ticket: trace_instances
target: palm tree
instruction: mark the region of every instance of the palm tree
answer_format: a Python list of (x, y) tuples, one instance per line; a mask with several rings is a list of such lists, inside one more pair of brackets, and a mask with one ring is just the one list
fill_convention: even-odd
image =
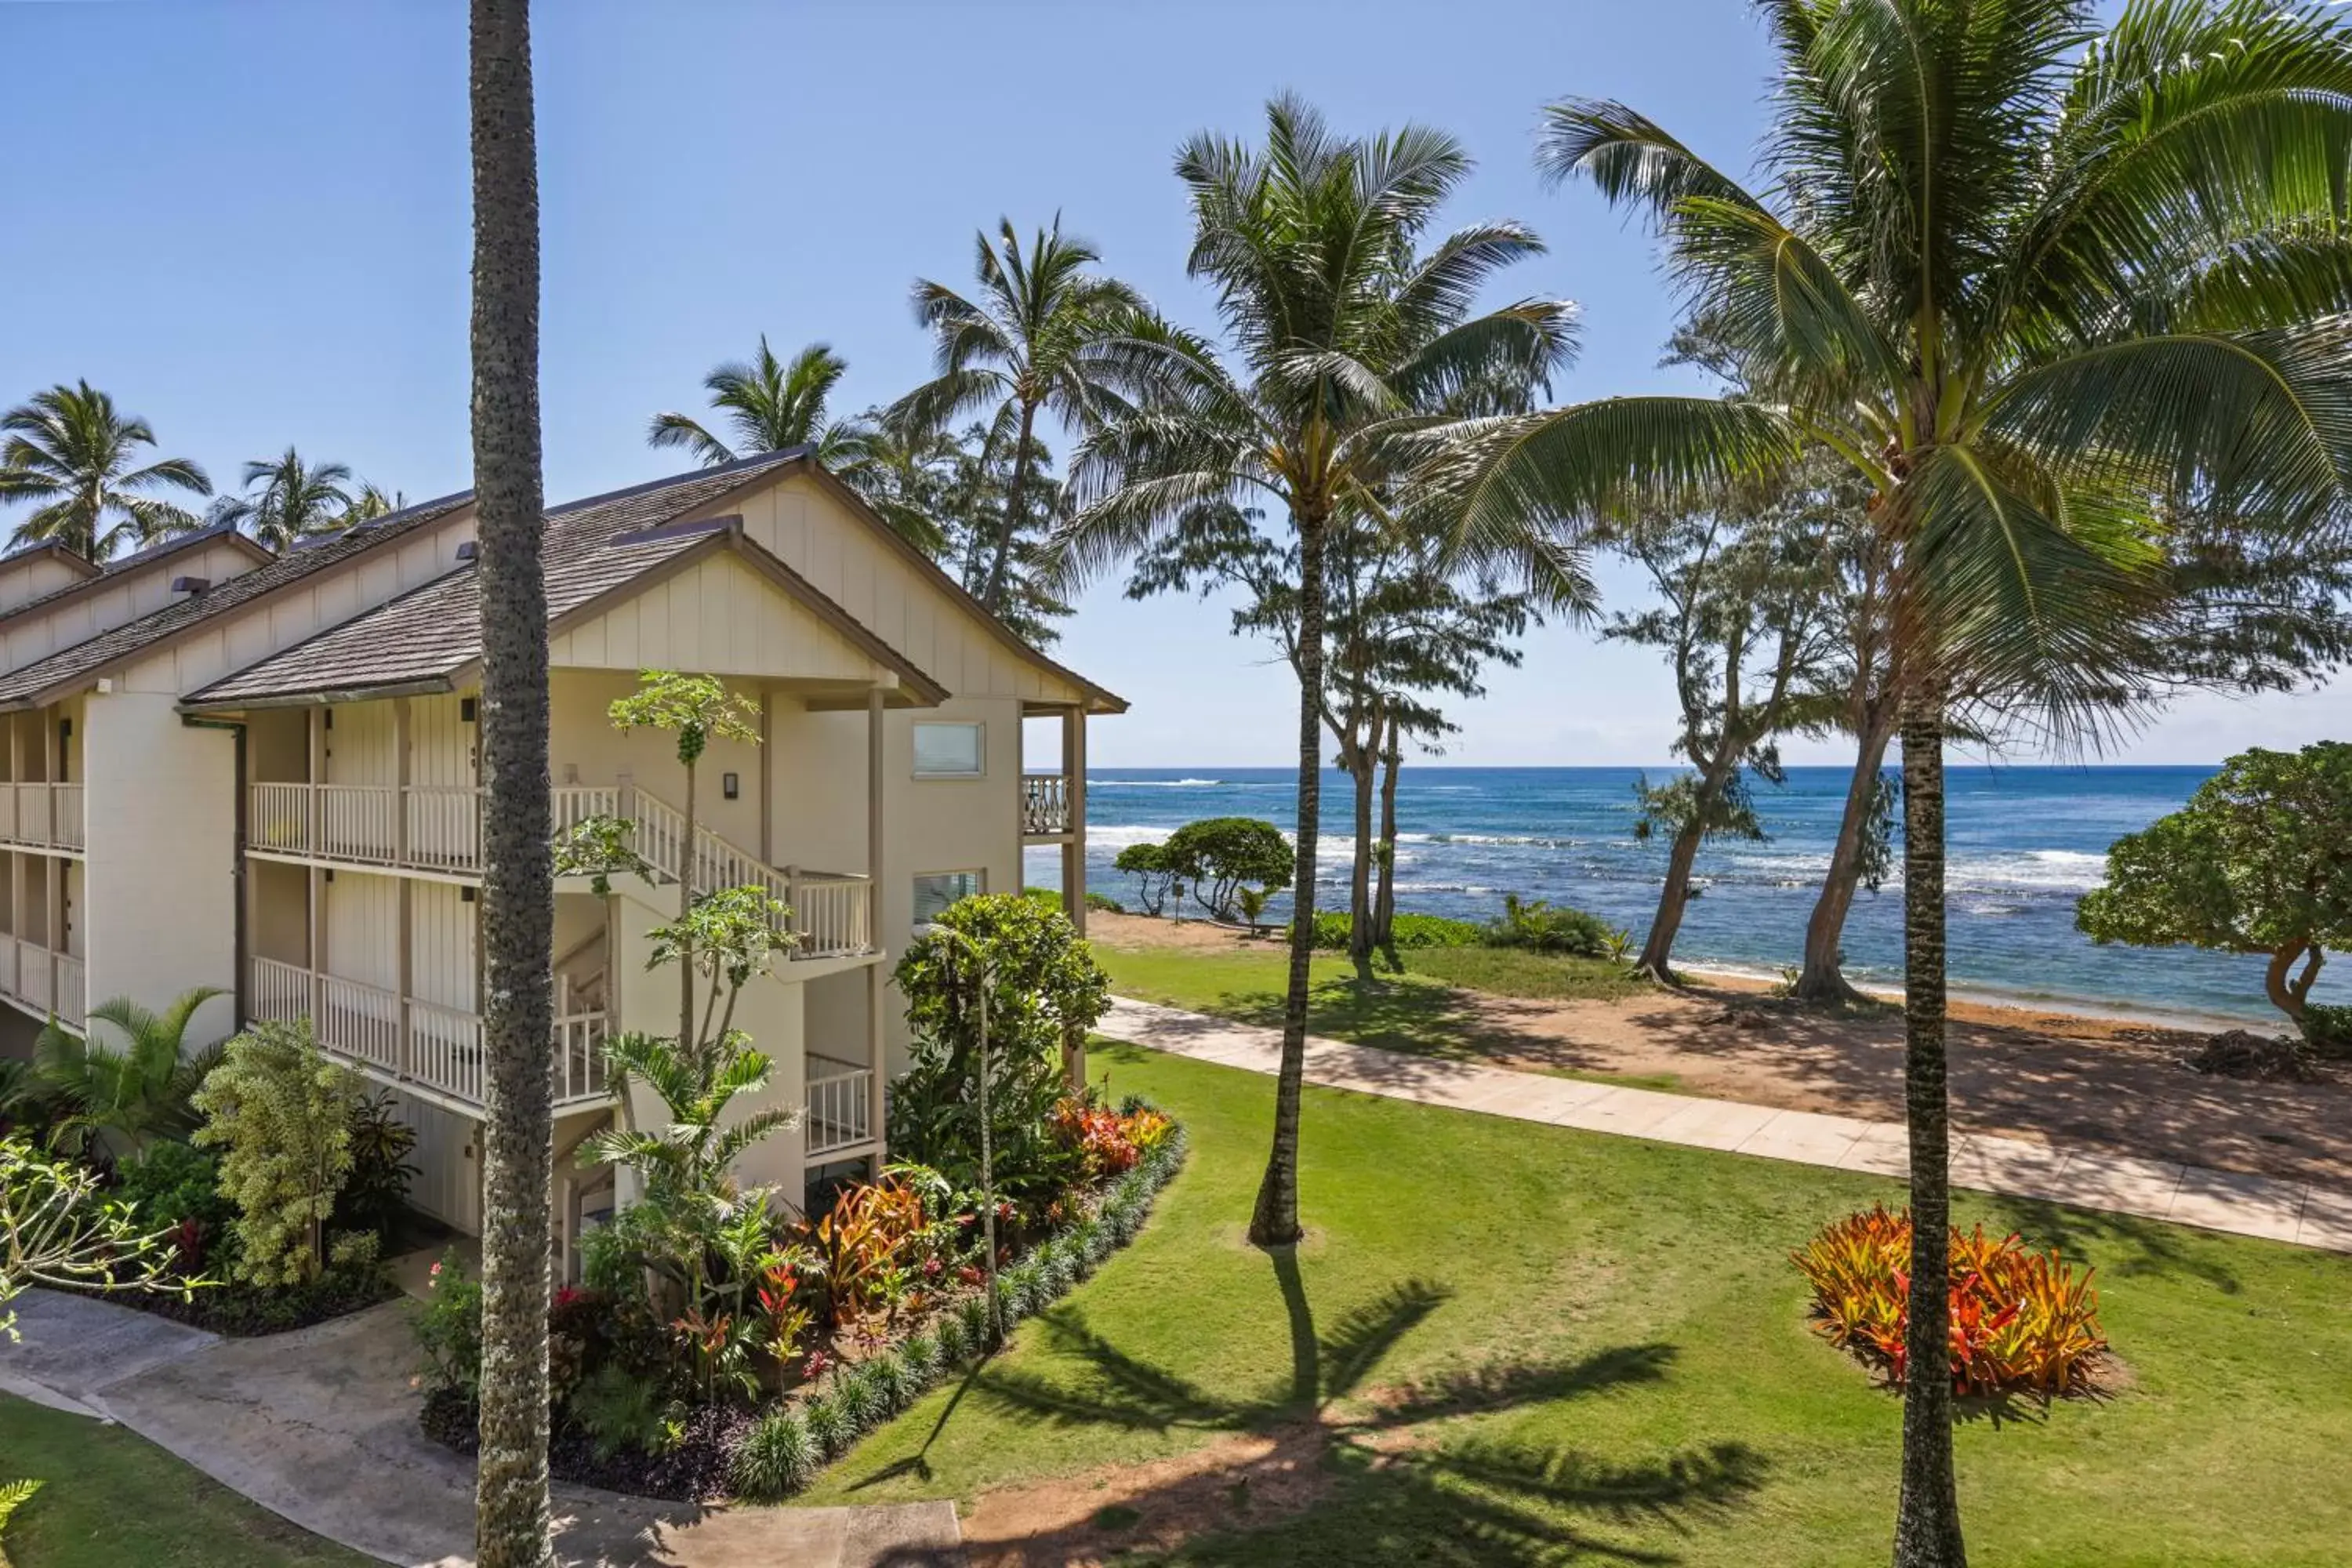
[(983, 231), (975, 236), (977, 302), (936, 281), (919, 280), (913, 292), (917, 318), (934, 336), (937, 376), (894, 405), (886, 419), (917, 430), (942, 430), (969, 416), (990, 420), (990, 447), (1013, 457), (1001, 525), (981, 575), (977, 597), (992, 613), (1003, 605), (1014, 540), (1027, 524), (1037, 416), (1042, 409), (1078, 432), (1097, 427), (1126, 406), (1115, 389), (1115, 358), (1105, 352), (1118, 322), (1145, 308), (1139, 296), (1127, 285), (1090, 270), (1100, 256), (1087, 241), (1062, 234), (1058, 214), (1051, 228), (1036, 231), (1025, 252), (1009, 218), (1001, 218), (996, 246)]
[(356, 525), (402, 510), (405, 503), (403, 495), (397, 491), (388, 493), (373, 481), (362, 481), (339, 520), (345, 526)]
[(550, 789), (547, 606), (542, 560), (543, 489), (539, 391), (539, 218), (528, 0), (471, 0), (469, 87), (473, 187), (472, 437), (478, 516), (479, 616), (483, 640), (480, 737), (487, 800), (480, 917), (484, 963), (483, 1288), (476, 1553), (483, 1568), (553, 1568), (548, 1479), (553, 878)]
[(1213, 285), (1238, 375), (1201, 339), (1142, 316), (1108, 349), (1142, 401), (1087, 440), (1074, 479), (1080, 504), (1059, 543), (1074, 572), (1099, 568), (1189, 527), (1201, 509), (1270, 500), (1287, 515), (1299, 695), (1294, 915), (1274, 1143), (1249, 1233), (1260, 1246), (1284, 1246), (1297, 1239), (1297, 1137), (1318, 855), (1328, 541), (1339, 523), (1382, 509), (1380, 496), (1414, 437), (1441, 424), (1430, 389), (1468, 384), (1505, 368), (1539, 385), (1570, 353), (1570, 309), (1555, 301), (1530, 301), (1472, 317), (1476, 289), (1500, 268), (1542, 249), (1533, 234), (1510, 222), (1473, 226), (1419, 253), (1418, 239), (1472, 165), (1458, 142), (1417, 126), (1366, 140), (1336, 137), (1306, 104), (1286, 96), (1269, 104), (1265, 150), (1203, 135), (1181, 149), (1177, 172), (1190, 189), (1196, 228), (1189, 271)]
[(352, 478), (349, 465), (331, 461), (306, 465), (291, 445), (278, 458), (248, 460), (242, 472), (246, 495), (225, 497), (209, 510), (208, 521), (246, 527), (262, 545), (281, 552), (305, 539), (340, 527), (349, 519), (354, 500), (344, 487)]
[(199, 986), (182, 994), (160, 1014), (120, 997), (89, 1009), (89, 1022), (107, 1024), (124, 1037), (121, 1046), (64, 1029), (53, 1017), (36, 1040), (34, 1068), (39, 1082), (63, 1112), (51, 1130), (52, 1145), (69, 1152), (85, 1152), (95, 1143), (115, 1157), (132, 1152), (155, 1138), (184, 1138), (198, 1123), (189, 1100), (223, 1056), (218, 1047), (190, 1056), (184, 1054), (185, 1034), (196, 1012), (221, 991)]
[(1952, 1462), (1948, 1347), (1943, 752), (1948, 719), (1986, 706), (2071, 741), (2096, 736), (2103, 707), (2132, 693), (2132, 638), (2163, 588), (2159, 498), (2185, 491), (2264, 529), (2314, 531), (2340, 507), (2352, 466), (2352, 345), (2339, 313), (2352, 304), (2352, 258), (2342, 174), (2352, 152), (2352, 36), (2333, 11), (2252, 1), (2134, 0), (2104, 35), (2081, 0), (1762, 0), (1780, 68), (1764, 196), (1752, 194), (1626, 105), (1573, 99), (1549, 109), (1539, 161), (1554, 178), (1580, 176), (1658, 225), (1672, 271), (1725, 346), (1739, 392), (1728, 398), (1626, 397), (1490, 423), (1454, 468), (1465, 547), (1556, 534), (1562, 521), (1664, 501), (1829, 447), (1866, 481), (1890, 571), (1905, 793), (1906, 1112), (1913, 1216), (1902, 1473), (1893, 1558), (1905, 1568), (1965, 1560)]
[(686, 447), (705, 466), (713, 468), (749, 454), (813, 445), (819, 460), (831, 467), (855, 460), (869, 428), (861, 421), (828, 421), (828, 397), (847, 370), (846, 362), (824, 342), (810, 342), (787, 361), (778, 360), (763, 334), (753, 360), (719, 364), (705, 379), (712, 408), (727, 414), (737, 446), (730, 447), (691, 416), (672, 411), (655, 416), (647, 437), (656, 447)]
[(211, 484), (201, 467), (186, 458), (165, 458), (134, 468), (142, 448), (156, 445), (152, 427), (142, 418), (119, 413), (110, 396), (85, 382), (53, 386), (0, 416), (0, 430), (8, 437), (0, 447), (0, 501), (26, 500), (42, 503), (16, 527), (11, 547), (53, 540), (92, 560), (104, 561), (127, 539), (141, 546), (198, 525), (197, 516), (155, 493), (174, 490), (200, 496), (211, 494)]

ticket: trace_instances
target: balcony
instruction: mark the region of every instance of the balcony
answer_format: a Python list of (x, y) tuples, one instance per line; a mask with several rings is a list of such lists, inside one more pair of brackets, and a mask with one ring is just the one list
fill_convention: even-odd
[(1060, 773), (1023, 774), (1021, 802), (1022, 829), (1024, 837), (1045, 838), (1064, 837), (1071, 831), (1070, 793), (1067, 777)]
[[(294, 1022), (308, 1017), (321, 1047), (379, 1081), (406, 1089), (468, 1113), (478, 1113), (487, 1095), (480, 1016), (399, 995), (394, 992), (268, 959), (255, 958), (247, 1008), (253, 1021)], [(608, 1096), (604, 1049), (607, 1017), (603, 1012), (581, 1012), (555, 1020), (552, 1093), (558, 1112), (602, 1103)]]
[(77, 1030), (86, 1027), (87, 985), (83, 959), (55, 952), (30, 941), (0, 934), (0, 992), (38, 1016), (53, 1016)]
[(876, 1137), (871, 1124), (873, 1076), (871, 1069), (812, 1054), (808, 1058), (805, 1112), (803, 1127), (804, 1157), (811, 1161), (873, 1143)]
[[(247, 850), (265, 857), (388, 868), (466, 880), (477, 879), (482, 868), (483, 792), (476, 788), (260, 783), (250, 785)], [(698, 826), (692, 869), (698, 891), (753, 884), (791, 908), (795, 961), (859, 956), (874, 952), (871, 882), (862, 875), (768, 867), (708, 828)], [(563, 786), (551, 790), (554, 824), (559, 833), (591, 816), (619, 816), (632, 825), (631, 846), (662, 881), (675, 886), (688, 868), (684, 816), (656, 797), (634, 787)]]
[(85, 810), (83, 784), (64, 783), (0, 783), (0, 844), (80, 855), (85, 847)]

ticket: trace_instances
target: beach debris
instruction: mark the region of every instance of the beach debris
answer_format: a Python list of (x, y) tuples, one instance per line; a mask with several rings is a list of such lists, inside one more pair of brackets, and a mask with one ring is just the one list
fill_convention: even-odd
[(2242, 1028), (2213, 1035), (2187, 1064), (2200, 1073), (2249, 1081), (2313, 1082), (2324, 1076), (2312, 1065), (2299, 1040), (2286, 1037), (2262, 1036)]

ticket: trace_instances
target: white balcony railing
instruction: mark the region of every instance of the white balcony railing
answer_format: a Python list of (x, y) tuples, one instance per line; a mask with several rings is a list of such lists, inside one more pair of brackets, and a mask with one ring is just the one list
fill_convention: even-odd
[[(422, 1088), (472, 1108), (484, 1104), (487, 1090), (481, 1020), (478, 1015), (397, 995), (395, 992), (268, 959), (254, 959), (247, 1007), (254, 1019), (293, 1022), (309, 1017), (320, 1047), (387, 1083)], [(604, 1100), (608, 1081), (603, 1055), (607, 1018), (600, 1011), (559, 1017), (553, 1031), (553, 1092), (559, 1108)]]
[(1061, 773), (1026, 773), (1022, 778), (1021, 811), (1023, 834), (1032, 837), (1061, 836), (1070, 831), (1071, 816), (1067, 779)]
[[(247, 834), (251, 850), (463, 876), (477, 875), (482, 867), (483, 796), (476, 788), (263, 783), (250, 785)], [(790, 926), (799, 938), (792, 957), (810, 959), (863, 955), (875, 950), (871, 881), (863, 875), (769, 867), (707, 826), (697, 826), (693, 856), (687, 855), (684, 815), (657, 797), (636, 788), (562, 785), (551, 792), (553, 824), (559, 833), (593, 816), (617, 816), (630, 824), (629, 846), (660, 880), (675, 884), (690, 870), (698, 893), (746, 885), (760, 887), (794, 911)]]
[(53, 1013), (63, 1022), (79, 1030), (86, 1025), (87, 988), (84, 960), (74, 955), (58, 952), (29, 940), (0, 935), (0, 991), (37, 1013)]
[(872, 1071), (864, 1068), (811, 1079), (806, 1085), (807, 1100), (803, 1129), (804, 1155), (812, 1158), (871, 1142), (871, 1114)]
[(0, 843), (79, 852), (86, 843), (84, 785), (71, 783), (18, 783), (0, 785)]

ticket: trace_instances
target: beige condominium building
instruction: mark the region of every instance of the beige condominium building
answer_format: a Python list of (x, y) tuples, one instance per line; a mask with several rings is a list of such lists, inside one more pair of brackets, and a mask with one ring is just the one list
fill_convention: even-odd
[[(575, 1238), (614, 1203), (610, 1173), (579, 1169), (572, 1152), (614, 1112), (600, 1044), (611, 1031), (676, 1032), (677, 982), (647, 968), (648, 931), (677, 912), (681, 888), (763, 884), (793, 910), (791, 954), (746, 991), (736, 1016), (777, 1066), (762, 1099), (804, 1109), (799, 1125), (748, 1154), (744, 1174), (798, 1198), (811, 1182), (881, 1162), (885, 1083), (907, 1048), (888, 966), (920, 923), (966, 892), (1018, 890), (1025, 846), (1059, 845), (1065, 906), (1083, 923), (1086, 723), (1125, 704), (1019, 639), (803, 450), (772, 453), (551, 509), (546, 519), (552, 804), (558, 826), (593, 815), (625, 817), (650, 877), (559, 877), (556, 889), (556, 1214), (562, 1267), (576, 1267)], [(480, 651), (470, 495), (411, 507), (275, 556), (229, 530), (208, 530), (100, 569), (64, 552), (37, 548), (0, 561), (0, 721), (8, 731), (1, 798), (0, 1047), (19, 1051), (42, 1019), (79, 1028), (91, 1001), (120, 996), (154, 1007), (199, 984), (226, 993), (200, 1012), (191, 1043), (222, 1037), (246, 1020), (310, 1018), (323, 1047), (393, 1094), (417, 1135), (415, 1205), (464, 1233), (478, 1231), (482, 1064), (478, 911), (482, 806), (475, 732)], [(649, 668), (717, 675), (757, 709), (761, 743), (714, 741), (698, 771), (698, 842), (684, 843), (681, 772), (667, 734), (615, 731), (606, 710)], [(1060, 727), (1052, 770), (1024, 771), (1023, 734)]]

